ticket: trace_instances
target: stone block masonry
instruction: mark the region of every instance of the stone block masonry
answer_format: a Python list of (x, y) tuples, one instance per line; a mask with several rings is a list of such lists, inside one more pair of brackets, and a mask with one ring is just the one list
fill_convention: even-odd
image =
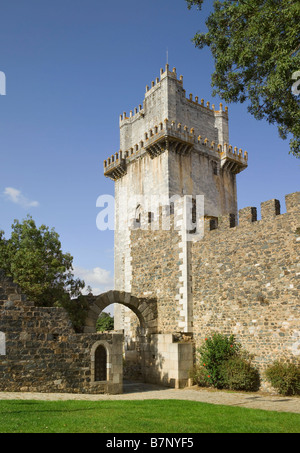
[(197, 346), (207, 336), (215, 331), (228, 334), (234, 333), (245, 349), (255, 355), (255, 362), (262, 370), (274, 360), (281, 359), (292, 361), (300, 357), (300, 230), (300, 191), (286, 196), (287, 213), (280, 215), (280, 205), (278, 200), (270, 200), (261, 204), (261, 221), (256, 221), (256, 208), (246, 208), (240, 211), (240, 224), (233, 228), (219, 228), (207, 233), (203, 240), (193, 243), (192, 265), (194, 306), (193, 313), (194, 335)]
[[(214, 332), (233, 334), (246, 350), (254, 355), (254, 363), (263, 371), (267, 365), (278, 359), (294, 361), (300, 358), (300, 212), (300, 191), (286, 196), (286, 213), (280, 215), (280, 205), (277, 199), (261, 203), (261, 220), (257, 221), (257, 209), (252, 206), (239, 210), (239, 222), (233, 221), (230, 215), (224, 216), (212, 224), (210, 217), (205, 218), (204, 238), (190, 243), (189, 269), (187, 269), (192, 307), (190, 314), (190, 330), (197, 348), (205, 338)], [(158, 333), (169, 334), (180, 330), (182, 274), (180, 270), (182, 265), (181, 232), (171, 228), (170, 231), (156, 231), (136, 230), (131, 232), (132, 279), (131, 284), (133, 293), (141, 294), (145, 291), (153, 297), (157, 297), (158, 315)]]
[[(196, 348), (205, 337), (214, 332), (233, 333), (246, 349), (255, 355), (255, 361), (262, 370), (275, 359), (295, 360), (300, 357), (299, 281), (299, 249), (300, 243), (299, 192), (286, 196), (286, 214), (280, 214), (280, 202), (274, 199), (261, 203), (261, 220), (257, 220), (257, 207), (246, 207), (238, 212), (236, 177), (248, 167), (248, 152), (229, 144), (228, 109), (221, 104), (218, 110), (191, 94), (187, 97), (182, 78), (167, 65), (160, 72), (160, 78), (147, 87), (143, 105), (128, 115), (124, 112), (120, 119), (120, 150), (104, 161), (104, 175), (115, 182), (115, 290), (130, 292), (132, 296), (154, 298), (157, 303), (156, 334), (169, 339), (171, 349), (175, 347), (170, 339), (176, 333), (190, 334)], [(149, 357), (144, 356), (146, 369), (151, 362), (147, 375), (171, 384), (173, 371), (181, 369), (180, 353), (175, 360), (179, 363), (170, 365), (168, 351), (159, 340), (149, 339)], [(115, 305), (117, 329), (123, 329), (132, 349), (138, 336), (138, 323), (130, 313)], [(187, 197), (191, 197), (194, 204), (191, 215), (195, 220), (192, 228), (187, 228)], [(203, 209), (196, 206), (198, 197), (203, 197)], [(174, 208), (177, 196), (182, 204)], [(132, 205), (126, 206), (127, 199), (133, 199)], [(169, 223), (173, 226), (168, 230), (162, 227)], [(159, 369), (163, 360), (166, 365)], [(152, 356), (161, 358), (158, 362)]]
[(179, 245), (180, 241), (179, 233), (173, 234), (162, 230), (156, 231), (133, 230), (131, 234), (132, 251), (131, 252), (133, 273), (131, 283), (132, 293), (140, 297), (144, 296), (157, 298), (159, 300), (158, 307), (158, 332), (170, 332), (178, 330), (178, 323), (180, 319), (180, 308), (178, 304), (174, 303), (177, 295), (179, 298), (179, 279), (181, 275), (180, 267), (183, 259), (179, 257), (180, 249)]
[[(248, 164), (248, 153), (229, 144), (228, 109), (221, 104), (217, 110), (213, 105), (191, 94), (187, 96), (183, 84), (183, 76), (177, 77), (176, 69), (171, 70), (167, 64), (165, 70), (161, 69), (160, 76), (147, 87), (143, 104), (127, 115), (125, 111), (120, 118), (120, 149), (104, 161), (104, 175), (115, 182), (115, 290), (132, 292), (133, 272), (131, 250), (132, 244), (130, 234), (132, 220), (137, 220), (143, 212), (145, 216), (142, 220), (151, 217), (156, 218), (159, 207), (165, 204), (162, 200), (164, 196), (168, 201), (173, 197), (187, 195), (195, 196), (200, 195), (205, 196), (205, 214), (216, 217), (226, 213), (237, 215), (236, 175), (246, 169)], [(186, 270), (189, 265), (189, 251), (182, 236), (180, 253), (181, 267), (180, 318), (177, 324), (186, 331), (190, 331), (191, 294)], [(115, 305), (115, 325), (117, 329), (124, 329), (127, 336), (131, 331), (128, 309)]]
[[(0, 330), (1, 336), (0, 359), (0, 391), (70, 392), (75, 393), (122, 393), (122, 369), (123, 335), (115, 333), (91, 334), (78, 334), (74, 332), (66, 311), (62, 308), (51, 308), (35, 307), (32, 303), (28, 302), (18, 287), (1, 273), (0, 278)], [(105, 348), (107, 357), (105, 366), (107, 378), (101, 381), (95, 379), (95, 354), (96, 348), (101, 345)]]
[(145, 380), (149, 382), (161, 384), (162, 383), (167, 386), (178, 388), (186, 387), (189, 381), (189, 371), (193, 365), (193, 345), (191, 342), (177, 341), (173, 334), (163, 334), (155, 335), (155, 334), (151, 336), (151, 340), (149, 346), (145, 352)]

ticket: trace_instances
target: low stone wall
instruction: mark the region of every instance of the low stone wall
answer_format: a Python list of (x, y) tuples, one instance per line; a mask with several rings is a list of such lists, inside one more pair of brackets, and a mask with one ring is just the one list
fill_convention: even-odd
[[(0, 329), (1, 335), (0, 362), (0, 391), (72, 392), (77, 393), (122, 393), (122, 381), (123, 365), (122, 361), (123, 335), (115, 333), (89, 334), (78, 334), (74, 332), (66, 311), (62, 308), (48, 308), (36, 307), (22, 296), (19, 289), (8, 279), (0, 281)], [(94, 372), (95, 350), (98, 345), (104, 345), (107, 355), (107, 381), (95, 381)]]

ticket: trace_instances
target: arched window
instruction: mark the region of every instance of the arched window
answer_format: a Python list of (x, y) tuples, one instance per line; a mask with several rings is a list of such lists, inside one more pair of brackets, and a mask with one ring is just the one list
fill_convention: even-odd
[(107, 379), (107, 354), (106, 349), (103, 345), (99, 345), (96, 350), (95, 353), (95, 357), (94, 374), (95, 372), (94, 378), (95, 382), (98, 381), (106, 381)]
[(1, 332), (0, 333), (0, 355), (6, 355), (6, 338), (5, 333)]

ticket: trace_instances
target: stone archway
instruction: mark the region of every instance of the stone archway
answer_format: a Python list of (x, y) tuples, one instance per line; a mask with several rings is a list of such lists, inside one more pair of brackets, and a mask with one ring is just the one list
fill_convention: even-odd
[(87, 317), (85, 322), (84, 333), (91, 333), (96, 332), (96, 322), (101, 312), (108, 306), (115, 303), (121, 304), (131, 309), (138, 317), (144, 335), (149, 335), (157, 333), (158, 322), (157, 321), (157, 302), (155, 299), (143, 298), (139, 298), (123, 291), (112, 290), (92, 298)]

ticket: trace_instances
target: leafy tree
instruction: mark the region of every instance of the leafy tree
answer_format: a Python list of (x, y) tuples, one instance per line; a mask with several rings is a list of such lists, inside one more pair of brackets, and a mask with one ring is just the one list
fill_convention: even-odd
[(111, 314), (104, 312), (102, 312), (99, 317), (97, 321), (96, 327), (98, 332), (109, 331), (114, 329), (114, 318), (109, 315)]
[[(295, 83), (293, 76), (300, 68), (300, 3), (294, 0), (215, 0), (213, 4), (213, 10), (206, 20), (207, 33), (197, 32), (192, 40), (197, 47), (201, 49), (206, 46), (210, 47), (215, 63), (215, 71), (212, 76), (213, 95), (217, 94), (227, 102), (249, 102), (248, 111), (258, 120), (265, 119), (271, 124), (276, 124), (281, 138), (286, 139), (290, 133), (290, 153), (300, 158), (300, 95), (292, 94), (292, 88)], [(189, 9), (195, 6), (201, 11), (204, 0), (186, 0)]]
[(70, 299), (79, 297), (84, 286), (84, 282), (74, 278), (72, 265), (73, 257), (68, 253), (63, 253), (61, 249), (61, 244), (59, 240), (59, 236), (54, 229), (50, 229), (43, 224), (39, 229), (32, 218), (29, 216), (21, 223), (16, 219), (12, 226), (12, 232), (10, 240), (5, 239), (3, 231), (0, 232), (0, 266), (5, 272), (9, 276), (20, 286), (23, 292), (27, 295), (28, 299), (33, 301), (38, 306), (51, 306), (69, 303)]
[(7, 242), (4, 237), (4, 233), (1, 229), (0, 232), (0, 269), (6, 270), (7, 272), (8, 255)]

